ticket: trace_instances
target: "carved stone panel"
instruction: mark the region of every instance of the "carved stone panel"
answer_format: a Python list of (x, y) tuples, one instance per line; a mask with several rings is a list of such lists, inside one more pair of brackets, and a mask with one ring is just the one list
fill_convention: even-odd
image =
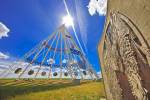
[(150, 88), (150, 50), (149, 45), (142, 35), (142, 34), (137, 27), (129, 18), (122, 14), (118, 12), (112, 12), (110, 15), (110, 21), (107, 27), (106, 33), (105, 36), (104, 49), (103, 47), (104, 70), (106, 74), (109, 87), (109, 91), (112, 95), (114, 100), (149, 100)]

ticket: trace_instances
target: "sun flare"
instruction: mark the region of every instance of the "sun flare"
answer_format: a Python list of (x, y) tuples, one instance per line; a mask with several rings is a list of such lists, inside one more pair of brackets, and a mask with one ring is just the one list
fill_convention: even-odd
[(73, 26), (74, 25), (73, 20), (73, 18), (69, 15), (65, 16), (64, 16), (62, 20), (62, 23), (65, 24), (66, 27)]

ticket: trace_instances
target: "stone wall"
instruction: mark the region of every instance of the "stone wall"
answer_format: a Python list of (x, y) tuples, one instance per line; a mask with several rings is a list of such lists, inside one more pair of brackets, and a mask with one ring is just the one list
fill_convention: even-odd
[(150, 1), (148, 0), (108, 0), (108, 4), (106, 21), (103, 36), (99, 44), (98, 49), (102, 69), (102, 73), (104, 80), (105, 87), (107, 98), (109, 100), (150, 100), (150, 32)]

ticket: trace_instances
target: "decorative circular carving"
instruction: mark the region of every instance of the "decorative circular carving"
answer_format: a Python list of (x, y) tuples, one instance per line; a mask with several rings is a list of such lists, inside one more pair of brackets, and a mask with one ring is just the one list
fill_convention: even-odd
[(28, 75), (33, 75), (34, 74), (34, 70), (30, 70), (28, 73)]
[(59, 73), (55, 72), (54, 71), (53, 76), (57, 76), (58, 74)]
[(66, 72), (65, 71), (64, 76), (68, 76), (68, 73)]
[(87, 75), (86, 71), (83, 71), (83, 74), (86, 75)]
[(17, 68), (14, 73), (17, 74), (19, 74), (22, 70), (22, 68)]
[(41, 73), (42, 76), (45, 76), (46, 74), (45, 70), (44, 72)]

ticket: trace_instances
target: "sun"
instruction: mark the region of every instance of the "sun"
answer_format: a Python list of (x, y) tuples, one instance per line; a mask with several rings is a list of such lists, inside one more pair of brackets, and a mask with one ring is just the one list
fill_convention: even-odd
[(73, 20), (73, 18), (69, 15), (67, 15), (63, 17), (62, 22), (66, 27), (73, 26), (74, 25)]

